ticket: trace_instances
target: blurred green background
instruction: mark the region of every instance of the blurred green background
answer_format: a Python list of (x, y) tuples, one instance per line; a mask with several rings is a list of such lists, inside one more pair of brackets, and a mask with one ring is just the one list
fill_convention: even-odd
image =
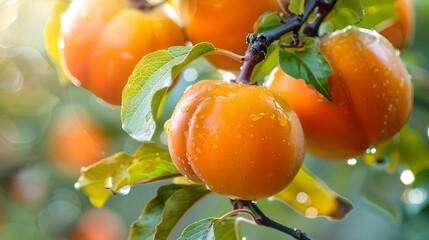
[[(54, 0), (0, 0), (0, 239), (84, 239), (93, 240), (126, 239), (129, 226), (139, 215), (146, 201), (153, 197), (158, 186), (166, 182), (134, 187), (127, 196), (114, 196), (103, 209), (93, 209), (84, 193), (74, 190), (80, 167), (119, 151), (132, 153), (139, 144), (127, 136), (121, 129), (120, 108), (107, 105), (82, 88), (70, 84), (64, 85), (59, 83), (57, 74), (44, 49), (43, 28), (50, 14)], [(357, 165), (349, 165), (344, 162), (337, 163), (322, 161), (307, 155), (306, 166), (338, 193), (351, 201), (355, 209), (342, 221), (330, 221), (324, 218), (306, 218), (279, 201), (265, 200), (257, 202), (267, 215), (284, 224), (302, 229), (315, 239), (368, 239), (387, 239), (392, 240), (429, 239), (429, 171), (424, 171), (416, 178), (415, 183), (407, 186), (400, 179), (403, 167), (391, 173), (384, 171), (383, 166), (369, 167), (359, 159)], [(429, 21), (429, 0), (415, 0), (417, 24), (414, 44), (402, 53), (412, 74), (415, 91), (415, 106), (408, 125), (420, 135), (427, 147), (429, 143), (429, 47), (429, 33), (426, 25)], [(171, 238), (175, 240), (185, 226), (204, 217), (222, 215), (231, 209), (229, 199), (213, 194), (197, 204), (178, 226)], [(243, 225), (246, 239), (292, 239), (283, 234), (267, 228)], [(199, 76), (190, 79), (185, 77), (176, 90), (176, 95)], [(158, 133), (159, 141), (163, 141), (162, 133)], [(429, 161), (429, 155), (425, 155), (423, 161)]]

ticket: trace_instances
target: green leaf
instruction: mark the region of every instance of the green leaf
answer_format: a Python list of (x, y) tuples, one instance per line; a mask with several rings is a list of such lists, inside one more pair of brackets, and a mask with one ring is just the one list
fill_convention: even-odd
[(334, 220), (338, 220), (342, 219), (352, 210), (352, 206), (350, 202), (333, 191), (327, 185), (304, 168), (301, 168), (297, 175), (287, 187), (275, 195), (274, 197), (288, 204), (298, 212), (306, 216), (315, 217), (314, 215), (311, 215), (314, 211), (307, 212), (312, 209), (317, 210), (317, 217), (326, 217)]
[(124, 89), (122, 99), (122, 110), (121, 114), (122, 120), (122, 128), (132, 137), (140, 141), (150, 141), (156, 128), (155, 120), (162, 101), (161, 100), (169, 87), (173, 85), (173, 81), (181, 70), (190, 62), (203, 55), (210, 52), (216, 52), (221, 53), (226, 51), (218, 49), (208, 43), (200, 43), (190, 47), (186, 46), (178, 47), (171, 47), (166, 50), (161, 50), (147, 55), (137, 64), (128, 81)]
[(168, 237), (176, 225), (179, 221), (193, 205), (203, 197), (211, 192), (201, 185), (189, 185), (169, 184), (159, 188), (156, 197), (148, 202), (138, 219), (133, 223), (129, 237), (130, 240), (139, 239), (150, 239), (159, 240), (168, 239)]
[(323, 95), (328, 99), (332, 100), (329, 90), (328, 82), (328, 78), (333, 72), (328, 63), (322, 54), (316, 51), (311, 51), (307, 50), (303, 51), (296, 51), (292, 49), (285, 48), (281, 48), (279, 52), (279, 63), (282, 70), (291, 76), (297, 79), (304, 79), (307, 84), (311, 84)]
[(235, 219), (231, 218), (226, 219), (222, 219), (213, 217), (210, 217), (193, 223), (187, 226), (178, 240), (208, 240), (212, 239), (221, 240), (232, 240), (241, 239), (241, 233), (239, 229), (237, 229), (237, 236), (235, 230)]
[(57, 73), (61, 84), (67, 83), (69, 78), (67, 72), (65, 64), (62, 60), (59, 48), (58, 43), (60, 37), (61, 23), (61, 16), (67, 9), (70, 4), (70, 1), (65, 0), (61, 0), (56, 2), (53, 6), (52, 12), (50, 18), (46, 24), (44, 28), (44, 36), (45, 48), (50, 58), (55, 65), (57, 70)]
[(255, 23), (255, 33), (263, 33), (276, 28), (282, 25), (282, 24), (279, 17), (277, 13), (271, 12), (267, 12), (263, 14), (262, 14)]
[(185, 229), (178, 240), (212, 240), (216, 239), (215, 237), (214, 228), (214, 224), (220, 219), (218, 218), (211, 217), (211, 218), (202, 219), (202, 220), (195, 222), (192, 224), (186, 227)]
[(226, 219), (219, 222), (217, 222), (214, 226), (214, 228), (216, 240), (233, 240), (242, 239), (242, 235), (240, 230), (238, 229), (238, 239), (235, 231), (235, 227), (236, 219)]
[(335, 5), (334, 8), (331, 12), (327, 17), (326, 20), (332, 23), (335, 29), (341, 29), (347, 26), (356, 24), (362, 20), (364, 16), (364, 9), (361, 0), (338, 0)]
[(356, 25), (363, 28), (373, 29), (385, 24), (389, 21), (396, 17), (395, 4), (397, 0), (381, 0), (377, 1), (369, 0), (362, 0), (358, 1), (354, 0), (338, 0), (335, 6), (333, 11), (328, 15), (327, 20), (333, 24), (335, 29), (341, 29), (349, 25)]
[(291, 0), (288, 8), (290, 12), (291, 12), (295, 14), (303, 14), (304, 12), (304, 8), (305, 0)]
[(75, 185), (76, 189), (80, 189), (88, 195), (92, 204), (96, 207), (102, 207), (110, 196), (118, 193), (127, 194), (131, 185), (137, 183), (150, 182), (162, 179), (178, 176), (179, 172), (171, 161), (168, 150), (150, 142), (146, 142), (131, 156), (124, 153), (119, 153), (101, 160), (94, 164), (81, 170), (81, 175), (78, 181)]
[(377, 1), (369, 0), (361, 0), (364, 7), (365, 15), (362, 20), (357, 26), (362, 28), (373, 29), (390, 21), (397, 17), (397, 15), (395, 8), (395, 4), (398, 0), (381, 0)]

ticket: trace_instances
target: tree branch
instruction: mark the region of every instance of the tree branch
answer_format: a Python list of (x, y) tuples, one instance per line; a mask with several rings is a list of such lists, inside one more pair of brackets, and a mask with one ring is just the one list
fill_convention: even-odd
[(257, 224), (272, 228), (285, 233), (299, 240), (312, 240), (311, 238), (307, 236), (304, 232), (298, 229), (293, 229), (279, 223), (271, 219), (264, 214), (257, 206), (254, 202), (246, 200), (233, 200), (232, 203), (235, 209), (236, 208), (241, 208), (245, 207), (249, 209), (254, 215), (255, 219), (255, 221)]
[(240, 83), (250, 83), (250, 78), (254, 68), (257, 64), (265, 59), (268, 51), (268, 46), (285, 34), (291, 32), (298, 32), (307, 21), (310, 16), (317, 7), (316, 19), (312, 24), (308, 24), (304, 30), (304, 34), (308, 34), (310, 36), (317, 36), (318, 29), (325, 18), (333, 8), (337, 0), (330, 0), (329, 2), (325, 2), (325, 0), (308, 0), (305, 6), (303, 14), (299, 14), (287, 19), (285, 23), (281, 26), (261, 34), (257, 34), (253, 33), (248, 35), (247, 42), (251, 44), (251, 46), (245, 54), (241, 72), (236, 81)]

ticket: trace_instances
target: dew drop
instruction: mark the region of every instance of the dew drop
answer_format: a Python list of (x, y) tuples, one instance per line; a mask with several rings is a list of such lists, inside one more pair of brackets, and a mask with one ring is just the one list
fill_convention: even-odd
[(172, 119), (169, 119), (165, 122), (164, 127), (164, 131), (169, 135), (171, 135), (173, 131), (172, 123)]
[(125, 195), (129, 194), (130, 190), (131, 190), (131, 186), (126, 186), (122, 187), (121, 189), (119, 189), (117, 193), (123, 195)]
[(200, 148), (196, 148), (196, 152), (200, 154), (202, 153), (201, 149)]
[(183, 131), (183, 134), (186, 139), (188, 136), (188, 131), (184, 130), (186, 131)]
[(198, 134), (198, 138), (203, 139), (203, 135), (204, 134), (200, 133)]
[(254, 114), (251, 114), (250, 117), (251, 121), (255, 121), (254, 122), (259, 120), (263, 118), (265, 115), (265, 113), (258, 113)]
[(219, 134), (215, 134), (215, 140), (218, 142), (220, 142), (220, 135)]
[(213, 149), (217, 149), (218, 147), (218, 145), (216, 144), (214, 144), (212, 145)]
[(190, 106), (188, 105), (189, 106), (185, 106), (181, 108), (181, 111), (184, 112), (188, 112), (190, 110)]
[(281, 127), (285, 127), (289, 122), (287, 116), (284, 114), (282, 113), (278, 115), (278, 122)]

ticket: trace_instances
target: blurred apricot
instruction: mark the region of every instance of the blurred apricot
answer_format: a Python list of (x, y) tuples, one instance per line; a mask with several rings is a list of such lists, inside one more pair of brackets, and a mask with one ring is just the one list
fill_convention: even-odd
[(377, 30), (390, 41), (393, 45), (395, 47), (399, 49), (403, 49), (409, 44), (412, 39), (414, 34), (415, 24), (415, 19), (414, 0), (397, 0), (395, 4), (396, 14), (397, 12), (397, 18), (393, 21), (380, 29)]
[(108, 148), (108, 141), (102, 129), (91, 116), (87, 114), (81, 109), (74, 106), (69, 106), (63, 110), (53, 124), (49, 138), (49, 155), (61, 168), (63, 170), (75, 176), (78, 174), (81, 167), (89, 165), (99, 160), (104, 156), (105, 152)]
[(118, 215), (114, 212), (110, 210), (104, 209), (92, 209), (86, 211), (79, 219), (75, 228), (67, 239), (68, 240), (118, 240), (126, 238), (124, 224)]
[[(253, 25), (260, 15), (269, 11), (281, 11), (281, 10), (276, 0), (240, 0), (242, 1), (220, 0), (215, 1), (207, 0), (173, 0), (174, 4), (181, 19), (183, 19), (187, 38), (193, 43), (206, 42), (210, 42), (216, 47), (230, 51), (243, 56), (247, 49), (246, 38), (248, 34), (253, 32)], [(216, 66), (228, 70), (239, 70), (241, 63), (237, 61), (224, 56), (217, 56), (211, 55), (207, 58)]]

